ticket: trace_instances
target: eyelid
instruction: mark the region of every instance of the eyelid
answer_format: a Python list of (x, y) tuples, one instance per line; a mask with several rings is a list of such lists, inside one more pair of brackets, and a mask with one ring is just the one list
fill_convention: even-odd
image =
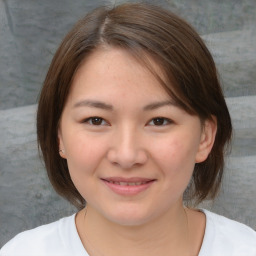
[[(82, 120), (82, 123), (87, 123), (88, 125), (95, 126), (109, 126), (110, 124), (103, 118), (99, 116), (93, 116), (89, 117), (85, 119)], [(101, 121), (105, 123), (104, 124), (100, 123), (101, 124), (94, 124), (92, 123), (92, 119), (96, 118), (95, 119), (97, 118), (103, 120)]]
[[(174, 121), (168, 118), (159, 116), (160, 117), (155, 117), (150, 120), (147, 124), (147, 125), (152, 126), (157, 126), (155, 127), (159, 126), (160, 127), (169, 125), (173, 123), (174, 123)], [(158, 125), (154, 124), (149, 124), (151, 123), (155, 120), (157, 119), (163, 119), (165, 123), (161, 125), (162, 124)]]

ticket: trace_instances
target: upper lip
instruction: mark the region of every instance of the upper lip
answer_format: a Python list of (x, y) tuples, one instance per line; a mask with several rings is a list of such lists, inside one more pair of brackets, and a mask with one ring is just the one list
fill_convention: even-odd
[(132, 177), (128, 178), (122, 177), (107, 177), (105, 178), (100, 178), (103, 180), (110, 182), (125, 182), (129, 183), (129, 182), (133, 183), (140, 182), (148, 182), (156, 180), (154, 179), (139, 177)]

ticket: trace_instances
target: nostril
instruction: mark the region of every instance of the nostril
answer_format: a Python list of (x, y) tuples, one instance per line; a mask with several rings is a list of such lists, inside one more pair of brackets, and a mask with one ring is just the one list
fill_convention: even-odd
[(117, 166), (117, 165), (123, 168), (128, 169), (135, 166), (139, 166), (144, 164), (147, 160), (147, 155), (145, 151), (143, 150), (137, 149), (139, 150), (122, 150), (112, 149), (108, 151), (107, 157), (108, 159), (112, 164)]
[(117, 164), (117, 158), (116, 153), (114, 149), (110, 149), (107, 154), (107, 157), (109, 161), (113, 164)]

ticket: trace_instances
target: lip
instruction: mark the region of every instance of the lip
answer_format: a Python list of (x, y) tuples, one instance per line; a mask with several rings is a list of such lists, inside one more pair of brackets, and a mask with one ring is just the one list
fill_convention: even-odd
[[(151, 179), (139, 177), (123, 178), (125, 177), (110, 177), (106, 178), (101, 179), (107, 187), (115, 193), (120, 195), (127, 196), (133, 196), (138, 194), (146, 190), (156, 181), (155, 179)], [(118, 184), (116, 183), (132, 183), (132, 185)], [(136, 183), (140, 183), (141, 184), (136, 184)]]

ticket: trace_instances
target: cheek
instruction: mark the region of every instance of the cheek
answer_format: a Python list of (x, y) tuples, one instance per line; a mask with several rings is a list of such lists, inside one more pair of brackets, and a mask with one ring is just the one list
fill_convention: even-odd
[(87, 199), (93, 197), (92, 193), (97, 188), (96, 179), (95, 178), (97, 174), (96, 170), (103, 160), (105, 155), (106, 149), (104, 146), (107, 143), (102, 143), (102, 140), (97, 139), (91, 136), (82, 136), (77, 133), (75, 135), (70, 137), (70, 141), (67, 141), (67, 161), (70, 175), (73, 182), (75, 186), (84, 199)]
[(104, 146), (107, 143), (100, 139), (95, 138), (95, 136), (86, 136), (82, 133), (77, 133), (68, 137), (71, 138), (67, 143), (67, 158), (69, 169), (71, 173), (75, 173), (82, 172), (85, 176), (89, 172), (93, 172), (95, 168), (96, 168), (100, 161), (104, 156), (106, 150)]
[(162, 166), (162, 169), (169, 173), (175, 175), (180, 174), (185, 172), (182, 171), (188, 172), (192, 174), (195, 162), (196, 148), (196, 144), (190, 139), (184, 136), (182, 139), (177, 137), (175, 137), (165, 141), (154, 148), (154, 153), (155, 159), (158, 164)]
[(178, 162), (181, 157), (185, 154), (184, 150), (185, 146), (184, 145), (180, 140), (176, 139), (166, 139), (166, 140), (159, 144), (155, 145), (154, 150), (155, 151), (154, 153), (155, 157), (159, 159), (162, 163), (172, 161), (173, 163), (177, 161)]

